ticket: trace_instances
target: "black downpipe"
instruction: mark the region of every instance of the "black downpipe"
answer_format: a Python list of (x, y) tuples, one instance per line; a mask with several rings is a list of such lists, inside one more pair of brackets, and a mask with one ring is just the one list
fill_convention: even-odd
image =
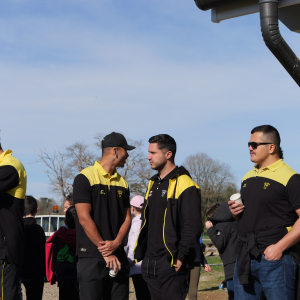
[(260, 13), (261, 29), (263, 38), (267, 46), (270, 50), (300, 87), (300, 63), (298, 58), (289, 46), (285, 41), (281, 35), (279, 30), (278, 11), (278, 0), (259, 0), (260, 9)]

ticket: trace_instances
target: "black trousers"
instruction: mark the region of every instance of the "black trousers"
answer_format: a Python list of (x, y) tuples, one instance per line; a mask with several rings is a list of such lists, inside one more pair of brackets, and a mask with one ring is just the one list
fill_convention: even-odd
[(26, 290), (26, 300), (42, 300), (44, 284), (44, 277), (39, 277), (39, 278), (32, 280), (28, 281), (24, 280), (22, 280), (22, 282)]
[(171, 267), (170, 263), (166, 255), (156, 260), (152, 260), (146, 257), (144, 259), (142, 263), (142, 275), (144, 279), (147, 283), (151, 294), (152, 300), (184, 300), (188, 292), (187, 274), (190, 271), (182, 266), (178, 272), (176, 272), (174, 267)]
[(20, 269), (17, 265), (11, 263), (6, 259), (4, 260), (0, 260), (0, 290), (1, 300), (19, 300), (18, 291), (18, 285)]
[(141, 274), (131, 275), (132, 278), (135, 290), (136, 298), (138, 300), (151, 300), (151, 295), (146, 282), (144, 280)]
[(59, 291), (59, 300), (79, 300), (79, 291), (77, 287), (77, 280), (63, 280), (58, 283)]
[(79, 258), (77, 266), (77, 270), (79, 286), (79, 291), (80, 299), (85, 300), (98, 300), (103, 298), (103, 300), (128, 300), (129, 294), (129, 264), (125, 252), (119, 260), (121, 264), (121, 269), (118, 273), (116, 277), (109, 277), (109, 268), (106, 268), (106, 264), (104, 260), (96, 258)]

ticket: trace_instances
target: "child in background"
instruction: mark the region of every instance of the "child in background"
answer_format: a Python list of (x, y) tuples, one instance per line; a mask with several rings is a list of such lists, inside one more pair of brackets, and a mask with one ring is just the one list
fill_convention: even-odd
[(146, 283), (142, 277), (141, 272), (141, 265), (142, 261), (135, 263), (133, 252), (137, 238), (139, 234), (141, 226), (141, 215), (144, 199), (142, 196), (137, 195), (132, 198), (130, 203), (131, 207), (131, 214), (133, 218), (131, 223), (131, 227), (128, 238), (128, 244), (126, 250), (130, 268), (130, 275), (132, 278), (136, 294), (136, 300), (150, 300), (151, 296)]
[(196, 258), (194, 262), (194, 268), (190, 270), (188, 274), (187, 279), (189, 285), (188, 298), (190, 300), (197, 300), (198, 285), (200, 277), (201, 269), (201, 264), (204, 268), (205, 272), (209, 272), (212, 270), (211, 269), (206, 260), (203, 251), (203, 246), (205, 247), (202, 242), (202, 238), (200, 236), (200, 239), (196, 249)]
[(207, 211), (206, 216), (208, 221), (206, 223), (207, 233), (215, 246), (218, 250), (224, 266), (225, 280), (227, 285), (228, 293), (228, 300), (234, 300), (234, 290), (233, 277), (236, 258), (237, 253), (238, 237), (238, 223), (233, 217), (230, 211), (228, 203), (221, 204), (217, 203), (211, 207)]
[(65, 224), (69, 227), (61, 227), (46, 241), (46, 271), (47, 279), (52, 286), (57, 280), (59, 289), (59, 300), (79, 300), (79, 292), (76, 286), (77, 282), (77, 272), (75, 260), (74, 258), (76, 254), (76, 242), (75, 219), (75, 206), (70, 206), (66, 212)]

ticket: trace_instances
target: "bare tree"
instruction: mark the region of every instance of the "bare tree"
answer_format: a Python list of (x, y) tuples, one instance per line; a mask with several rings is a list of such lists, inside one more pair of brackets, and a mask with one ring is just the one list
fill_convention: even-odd
[(67, 161), (68, 159), (64, 152), (54, 150), (52, 155), (49, 154), (46, 149), (41, 148), (37, 154), (40, 159), (39, 162), (43, 162), (47, 168), (44, 172), (48, 177), (50, 181), (51, 187), (51, 191), (56, 194), (61, 196), (64, 202), (67, 195), (71, 192), (72, 188), (72, 181), (69, 176), (69, 174), (66, 168)]
[[(146, 153), (143, 152), (143, 140), (136, 141), (129, 138), (127, 140), (128, 144), (136, 147), (135, 149), (128, 152), (129, 156), (123, 168), (118, 168), (118, 171), (123, 178), (127, 181), (130, 188), (131, 194), (135, 195), (137, 194), (144, 195), (146, 191), (149, 179), (150, 179), (153, 172), (152, 171), (146, 158)], [(98, 133), (95, 137), (96, 142), (95, 144), (97, 148), (101, 149), (101, 141), (105, 135), (102, 133)]]
[(76, 175), (86, 168), (93, 165), (96, 159), (95, 155), (89, 150), (89, 146), (85, 144), (82, 142), (77, 142), (72, 145), (66, 148), (66, 156), (69, 160), (67, 167), (68, 176), (74, 179)]
[(201, 190), (202, 202), (202, 212), (203, 220), (205, 220), (205, 213), (208, 207), (217, 202), (221, 203), (229, 200), (229, 196), (235, 192), (236, 192), (236, 186), (234, 182), (234, 177), (230, 170), (230, 166), (217, 160), (210, 158), (207, 154), (203, 153), (196, 153), (198, 154), (189, 156), (185, 159), (183, 164), (190, 173), (193, 179), (199, 186)]

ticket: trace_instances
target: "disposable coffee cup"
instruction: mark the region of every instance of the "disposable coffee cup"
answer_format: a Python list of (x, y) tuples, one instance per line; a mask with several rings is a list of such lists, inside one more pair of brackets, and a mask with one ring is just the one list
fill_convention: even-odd
[(109, 271), (109, 276), (112, 277), (116, 277), (118, 273), (119, 270), (117, 265), (117, 269), (115, 273), (114, 268), (110, 268)]
[(233, 194), (230, 198), (230, 200), (235, 201), (235, 203), (239, 203), (241, 207), (242, 205), (243, 207), (243, 203), (241, 198), (241, 194), (240, 193), (237, 193)]

